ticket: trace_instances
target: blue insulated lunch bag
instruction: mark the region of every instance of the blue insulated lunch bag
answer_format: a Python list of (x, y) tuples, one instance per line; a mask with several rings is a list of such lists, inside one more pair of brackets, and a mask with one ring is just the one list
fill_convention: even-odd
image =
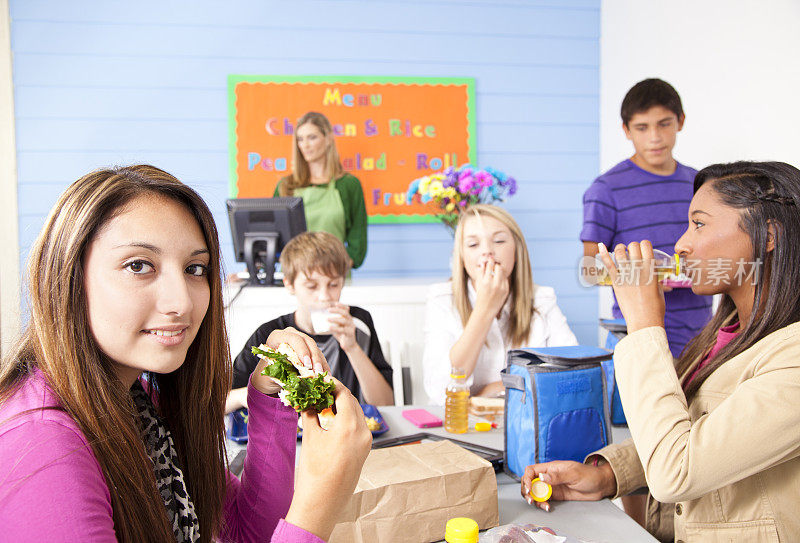
[[(611, 371), (612, 380), (608, 380), (612, 385), (608, 388), (611, 392), (611, 420), (613, 425), (626, 425), (627, 422), (621, 402), (619, 392), (613, 372), (614, 366), (613, 359), (605, 363)], [(624, 319), (606, 319), (600, 318), (600, 326), (608, 331), (605, 348), (613, 351), (619, 341), (627, 335), (627, 326)]]
[(556, 460), (571, 460), (582, 462), (586, 455), (609, 444), (611, 433), (610, 409), (609, 405), (610, 379), (605, 362), (611, 359), (612, 353), (599, 347), (570, 346), (566, 347), (528, 348), (512, 350), (507, 353), (506, 368), (500, 373), (506, 391), (504, 416), (505, 422), (504, 471), (518, 480), (528, 465)]

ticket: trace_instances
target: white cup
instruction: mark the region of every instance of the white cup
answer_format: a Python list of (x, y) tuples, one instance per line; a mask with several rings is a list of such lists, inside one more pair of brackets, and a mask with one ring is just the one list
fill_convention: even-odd
[(330, 318), (334, 317), (334, 313), (325, 308), (321, 309), (316, 309), (311, 311), (310, 314), (313, 330), (314, 328), (314, 334), (326, 334), (330, 332)]

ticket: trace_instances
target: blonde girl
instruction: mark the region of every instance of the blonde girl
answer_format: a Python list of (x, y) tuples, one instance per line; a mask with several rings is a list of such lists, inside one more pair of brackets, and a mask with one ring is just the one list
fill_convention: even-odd
[(442, 403), (451, 367), (458, 368), (465, 373), (473, 395), (493, 396), (503, 392), (499, 372), (503, 367), (507, 350), (522, 346), (542, 346), (573, 345), (577, 342), (556, 302), (556, 297), (552, 288), (534, 285), (528, 251), (523, 234), (513, 217), (505, 210), (495, 206), (482, 204), (473, 206), (463, 214), (456, 228), (452, 262), (452, 274), (450, 282), (431, 285), (429, 290), (426, 310), (425, 347), (423, 358), (425, 391), (435, 403)]

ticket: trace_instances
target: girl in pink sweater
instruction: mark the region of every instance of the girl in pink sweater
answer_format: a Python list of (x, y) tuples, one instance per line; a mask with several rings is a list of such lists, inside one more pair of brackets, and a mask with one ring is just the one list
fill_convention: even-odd
[[(199, 195), (171, 175), (150, 165), (96, 171), (74, 182), (59, 199), (30, 253), (29, 268), (31, 322), (16, 349), (0, 364), (0, 521), (4, 538), (14, 541), (252, 541), (259, 540), (313, 542), (329, 537), (340, 505), (351, 495), (372, 440), (357, 403), (347, 389), (336, 383), (337, 425), (323, 433), (314, 415), (304, 413), (304, 446), (295, 478), (296, 414), (277, 399), (278, 385), (255, 368), (248, 389), (250, 443), (241, 481), (227, 472), (223, 420), (225, 399), (231, 380), (230, 358), (223, 319), (219, 243), (212, 215)], [(312, 339), (291, 329), (273, 332), (267, 344), (289, 343), (308, 366), (328, 367)]]

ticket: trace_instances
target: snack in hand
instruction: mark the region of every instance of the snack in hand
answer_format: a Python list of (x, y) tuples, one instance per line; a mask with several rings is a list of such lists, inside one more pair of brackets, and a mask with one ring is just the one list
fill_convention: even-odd
[(318, 418), (320, 426), (323, 430), (329, 429), (332, 425), (334, 421), (335, 414), (333, 412), (332, 408), (329, 407), (325, 409), (318, 413)]
[[(334, 421), (335, 415), (333, 412), (332, 408), (327, 408), (318, 413), (318, 418), (321, 428), (325, 430), (329, 429), (332, 425)], [(364, 416), (368, 429), (372, 432), (381, 430), (382, 426), (376, 417), (368, 417)], [(298, 419), (298, 430), (302, 430), (302, 419)]]
[(321, 372), (317, 373), (305, 367), (291, 346), (286, 343), (281, 343), (277, 349), (272, 349), (263, 344), (258, 347), (252, 347), (252, 352), (260, 358), (270, 360), (269, 364), (263, 369), (262, 374), (271, 377), (284, 389), (278, 394), (284, 404), (293, 408), (298, 412), (311, 409), (319, 413), (333, 405), (335, 385), (332, 381), (325, 380), (328, 372)]
[[(331, 407), (324, 409), (318, 413), (318, 419), (320, 426), (323, 430), (328, 430), (333, 424), (335, 416)], [(302, 417), (298, 418), (298, 434), (302, 430), (303, 426)]]

